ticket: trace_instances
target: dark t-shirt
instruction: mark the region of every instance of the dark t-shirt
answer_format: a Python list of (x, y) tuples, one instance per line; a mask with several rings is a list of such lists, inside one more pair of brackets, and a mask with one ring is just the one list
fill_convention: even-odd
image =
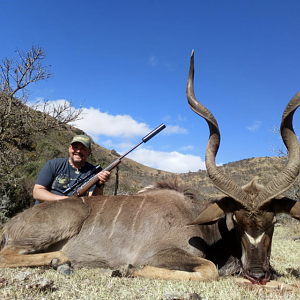
[[(43, 186), (52, 193), (59, 195), (64, 195), (63, 191), (70, 187), (84, 177), (90, 173), (95, 167), (91, 164), (87, 162), (85, 164), (82, 168), (76, 169), (70, 165), (68, 156), (67, 158), (59, 158), (50, 160), (44, 165), (39, 174), (37, 178), (35, 183)], [(92, 191), (95, 189), (95, 185), (89, 190)]]

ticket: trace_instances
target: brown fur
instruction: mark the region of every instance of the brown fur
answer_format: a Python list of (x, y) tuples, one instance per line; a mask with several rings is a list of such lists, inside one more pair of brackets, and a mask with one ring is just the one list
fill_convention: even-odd
[[(0, 254), (0, 267), (16, 267), (15, 262), (22, 260), (22, 266), (33, 264), (34, 253), (56, 251), (51, 253), (63, 253), (70, 261), (74, 267), (106, 267), (115, 269), (122, 265), (145, 266), (151, 266), (161, 274), (165, 274), (166, 278), (182, 278), (204, 280), (209, 280), (218, 278), (217, 270), (214, 264), (204, 259), (205, 255), (204, 249), (210, 241), (205, 242), (206, 239), (211, 239), (211, 231), (203, 231), (197, 226), (186, 226), (194, 217), (194, 213), (198, 213), (203, 209), (201, 203), (197, 203), (183, 194), (172, 189), (170, 182), (165, 184), (161, 182), (158, 188), (133, 196), (102, 196), (82, 198), (70, 198), (66, 200), (40, 204), (23, 212), (10, 220), (5, 227), (5, 235), (9, 238), (2, 241), (5, 245)], [(136, 270), (132, 267), (129, 275), (147, 276), (149, 268)], [(49, 258), (45, 254), (45, 264), (49, 264)], [(169, 270), (181, 270), (182, 272), (173, 272)], [(42, 256), (37, 256), (39, 264)], [(192, 242), (197, 238), (199, 242)], [(170, 271), (162, 271), (166, 269)]]
[[(186, 187), (181, 187), (175, 182), (160, 182), (136, 195), (130, 196), (103, 196), (79, 198), (75, 197), (60, 201), (40, 204), (27, 210), (11, 219), (6, 225), (1, 244), (5, 246), (0, 253), (0, 267), (32, 266), (41, 265), (44, 257), (44, 264), (48, 266), (55, 257), (64, 264), (68, 259), (74, 267), (101, 267), (117, 269), (122, 265), (134, 266), (128, 269), (129, 276), (152, 276), (156, 278), (164, 278), (199, 280), (217, 279), (217, 271), (214, 264), (220, 268), (220, 274), (245, 272), (250, 279), (264, 272), (267, 279), (270, 271), (269, 262), (270, 248), (273, 230), (273, 209), (257, 210), (255, 216), (246, 209), (237, 207), (232, 199), (224, 197), (213, 204), (196, 201)], [(255, 252), (241, 228), (245, 229), (254, 239), (264, 234), (262, 241), (266, 248), (258, 245)], [(202, 218), (214, 220), (213, 225), (187, 226), (198, 216), (195, 223), (201, 223)], [(218, 212), (214, 205), (225, 208), (227, 217), (223, 219), (224, 211), (216, 218), (211, 216)], [(241, 250), (238, 234), (247, 248)], [(139, 268), (139, 266), (152, 266), (151, 273), (149, 268)], [(235, 228), (236, 223), (245, 225)], [(174, 272), (170, 270), (179, 270), (183, 272)], [(157, 275), (152, 274), (156, 269)]]

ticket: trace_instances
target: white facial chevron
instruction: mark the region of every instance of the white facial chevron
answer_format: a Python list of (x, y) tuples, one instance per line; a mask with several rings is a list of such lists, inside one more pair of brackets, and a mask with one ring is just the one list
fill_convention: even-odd
[(256, 238), (254, 238), (251, 236), (246, 232), (245, 233), (251, 244), (255, 245), (256, 246), (259, 244), (263, 237), (265, 233), (263, 233), (259, 236)]

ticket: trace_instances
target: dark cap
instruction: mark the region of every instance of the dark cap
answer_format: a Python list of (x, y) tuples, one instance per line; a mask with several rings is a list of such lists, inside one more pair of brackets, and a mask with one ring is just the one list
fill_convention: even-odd
[(72, 144), (76, 142), (80, 142), (81, 143), (86, 147), (90, 149), (91, 147), (91, 141), (89, 137), (85, 135), (78, 135), (74, 137), (70, 144)]

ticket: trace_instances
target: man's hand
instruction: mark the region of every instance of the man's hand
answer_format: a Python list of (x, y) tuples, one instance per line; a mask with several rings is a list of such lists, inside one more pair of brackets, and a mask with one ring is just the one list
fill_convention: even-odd
[(106, 183), (108, 180), (110, 176), (110, 172), (108, 171), (102, 171), (98, 173), (97, 176), (101, 184), (102, 183)]
[(40, 201), (38, 202), (51, 201), (61, 200), (66, 198), (69, 197), (64, 195), (62, 196), (54, 194), (47, 190), (47, 188), (43, 186), (36, 184), (35, 183), (33, 190), (33, 197), (34, 199)]

